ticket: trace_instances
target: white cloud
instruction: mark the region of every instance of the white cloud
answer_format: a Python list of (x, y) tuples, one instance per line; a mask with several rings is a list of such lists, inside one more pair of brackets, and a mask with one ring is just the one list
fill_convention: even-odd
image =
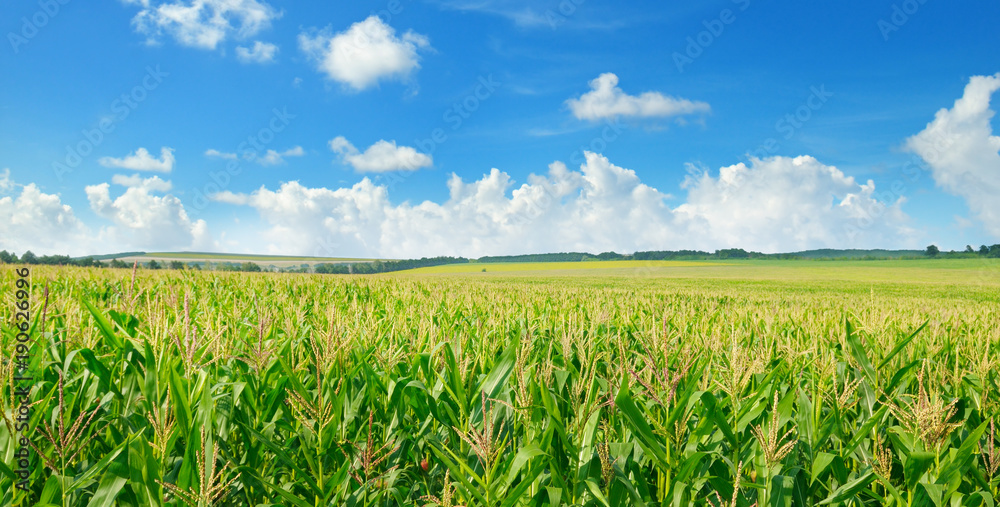
[(872, 181), (860, 184), (834, 167), (822, 164), (813, 157), (801, 156), (796, 158), (778, 157), (752, 160), (751, 167), (742, 163), (720, 169), (718, 178), (705, 173), (698, 177), (689, 177), (684, 185), (688, 192), (687, 201), (675, 209), (701, 246), (725, 245), (768, 252), (791, 251), (819, 248), (855, 248), (911, 246), (916, 232), (908, 226), (909, 219), (900, 209), (905, 200), (892, 194), (880, 200)]
[(209, 149), (205, 152), (205, 156), (212, 158), (219, 158), (229, 160), (235, 160), (239, 157), (235, 153), (231, 153), (223, 152), (213, 149)]
[(140, 12), (133, 18), (132, 23), (136, 30), (147, 36), (148, 43), (156, 43), (164, 33), (170, 35), (181, 45), (202, 49), (213, 50), (229, 36), (233, 35), (239, 39), (247, 39), (270, 27), (272, 21), (281, 17), (282, 13), (265, 2), (257, 0), (179, 0), (164, 2), (158, 2), (147, 0), (132, 0), (125, 2), (141, 6)]
[[(278, 165), (284, 163), (286, 157), (300, 157), (305, 155), (305, 150), (300, 146), (296, 146), (282, 152), (271, 149), (266, 150), (263, 156), (258, 156), (250, 152), (244, 153), (244, 159), (254, 161), (264, 166), (269, 166)], [(227, 160), (236, 160), (240, 157), (235, 153), (222, 152), (214, 149), (210, 149), (205, 152), (205, 156), (212, 158), (217, 158)]]
[(34, 183), (21, 186), (11, 181), (11, 188), (21, 188), (19, 195), (0, 197), (0, 248), (20, 254), (30, 250), (39, 255), (51, 255), (55, 254), (76, 256), (139, 250), (178, 250), (183, 249), (216, 250), (218, 245), (209, 236), (204, 220), (190, 221), (179, 199), (172, 196), (155, 196), (150, 193), (169, 191), (171, 184), (155, 176), (143, 179), (138, 175), (128, 176), (116, 175), (111, 179), (114, 184), (126, 187), (125, 193), (112, 201), (110, 194), (110, 185), (106, 183), (86, 187), (85, 191), (93, 211), (103, 218), (110, 220), (115, 224), (93, 231), (80, 220), (69, 205), (62, 203), (59, 195), (43, 193)]
[(260, 164), (266, 166), (283, 164), (285, 162), (284, 157), (300, 157), (305, 155), (304, 149), (300, 146), (297, 146), (283, 152), (278, 152), (271, 149), (266, 150), (265, 155), (255, 159)]
[(414, 148), (406, 146), (397, 146), (395, 141), (380, 140), (368, 148), (362, 153), (343, 136), (338, 136), (329, 142), (330, 149), (339, 154), (343, 162), (352, 166), (357, 172), (411, 171), (426, 167), (430, 167), (433, 163), (432, 156), (420, 153)]
[(533, 5), (529, 2), (505, 0), (476, 0), (472, 1), (462, 0), (446, 0), (440, 2), (441, 7), (466, 12), (479, 12), (498, 16), (508, 19), (523, 28), (535, 28), (540, 27), (555, 28), (565, 17), (550, 10), (546, 13), (536, 10), (537, 5)]
[(4, 194), (8, 193), (14, 189), (14, 183), (10, 177), (10, 168), (5, 168), (0, 174), (0, 193)]
[(318, 32), (299, 34), (299, 47), (318, 64), (318, 70), (324, 73), (331, 79), (347, 85), (359, 91), (375, 85), (382, 79), (396, 79), (405, 80), (420, 66), (418, 51), (431, 48), (427, 37), (408, 30), (402, 37), (397, 37), (393, 28), (385, 23), (378, 17), (373, 15), (363, 21), (355, 23), (345, 31), (330, 35), (329, 29)]
[(85, 191), (92, 210), (101, 217), (109, 220), (115, 225), (102, 228), (99, 237), (102, 243), (110, 243), (145, 250), (202, 250), (215, 249), (207, 230), (207, 223), (203, 220), (192, 221), (188, 216), (181, 201), (172, 195), (159, 196), (153, 195), (151, 185), (128, 186), (123, 194), (112, 200), (107, 182), (97, 185), (86, 186)]
[(739, 247), (773, 252), (828, 247), (885, 247), (911, 243), (914, 233), (907, 225), (908, 217), (899, 209), (902, 200), (880, 205), (871, 181), (863, 185), (810, 157), (757, 159), (750, 167), (741, 164), (721, 169), (718, 179), (707, 175), (687, 182), (689, 201), (672, 209), (670, 196), (641, 182), (634, 171), (616, 166), (600, 154), (588, 153), (579, 171), (570, 170), (561, 162), (552, 163), (546, 176), (531, 175), (524, 184), (514, 188), (509, 175), (496, 169), (470, 184), (453, 174), (448, 183), (450, 197), (444, 203), (390, 204), (387, 188), (366, 179), (348, 189), (308, 188), (296, 182), (284, 183), (277, 191), (262, 187), (253, 193), (217, 195), (216, 200), (255, 207), (269, 228), (259, 234), (271, 253), (367, 256), (401, 258), (440, 255), (472, 256), (577, 250), (590, 252)]
[(163, 192), (169, 192), (172, 188), (172, 183), (169, 181), (165, 181), (156, 176), (149, 178), (142, 178), (137, 173), (131, 176), (117, 175), (112, 176), (112, 183), (127, 187), (135, 187), (144, 189), (148, 191)]
[(943, 109), (937, 112), (933, 121), (921, 132), (907, 140), (906, 147), (925, 160), (930, 167), (935, 182), (946, 191), (964, 198), (974, 217), (983, 224), (984, 228), (995, 237), (1000, 238), (1000, 161), (1000, 137), (993, 135), (991, 120), (995, 113), (990, 107), (991, 96), (1000, 88), (1000, 73), (992, 76), (978, 76), (971, 78), (961, 98), (956, 101), (951, 109)]
[(264, 64), (274, 62), (279, 48), (274, 44), (255, 41), (251, 47), (237, 46), (236, 51), (237, 59), (244, 63), (253, 63)]
[(219, 192), (209, 196), (211, 200), (224, 203), (236, 205), (243, 205), (247, 204), (248, 200), (247, 196), (242, 194), (236, 194), (227, 190), (225, 191)]
[(157, 159), (153, 156), (144, 148), (140, 147), (134, 153), (122, 158), (105, 157), (99, 158), (99, 163), (105, 167), (126, 169), (140, 171), (156, 171), (169, 173), (172, 169), (175, 161), (172, 148), (165, 147), (161, 148), (161, 158)]
[(583, 120), (597, 120), (618, 117), (666, 117), (697, 113), (706, 113), (711, 110), (708, 103), (666, 96), (658, 92), (645, 92), (638, 96), (627, 95), (618, 85), (619, 79), (614, 73), (604, 73), (589, 83), (591, 90), (577, 98), (570, 98), (566, 103), (576, 118)]
[[(58, 195), (43, 193), (34, 183), (22, 187), (19, 195), (0, 197), (0, 249), (11, 251), (20, 255), (29, 250), (39, 255), (65, 254), (72, 255), (83, 255), (91, 252), (91, 236), (85, 226), (78, 220), (70, 206), (63, 204)], [(10, 189), (14, 189), (14, 183), (8, 180)]]

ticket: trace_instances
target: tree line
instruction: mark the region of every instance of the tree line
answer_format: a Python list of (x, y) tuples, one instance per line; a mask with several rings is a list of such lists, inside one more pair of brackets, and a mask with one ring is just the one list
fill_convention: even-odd
[(927, 247), (924, 253), (926, 257), (949, 257), (966, 258), (975, 257), (1000, 258), (1000, 244), (995, 244), (990, 246), (982, 245), (977, 249), (968, 244), (964, 251), (959, 252), (954, 250), (947, 252), (941, 252), (939, 248), (935, 245), (931, 245)]
[(323, 274), (372, 274), (406, 270), (424, 267), (436, 266), (449, 264), (468, 263), (470, 259), (462, 257), (453, 257), (442, 256), (438, 257), (404, 260), (377, 260), (369, 262), (341, 263), (323, 263), (313, 266), (313, 272)]
[[(399, 260), (381, 260), (358, 262), (307, 264), (280, 270), (286, 272), (333, 274), (376, 274), (449, 264), (470, 263), (581, 262), (615, 260), (650, 260), (654, 261), (679, 260), (774, 259), (864, 259), (913, 258), (921, 257), (921, 251), (853, 250), (835, 250), (827, 249), (793, 253), (768, 254), (735, 248), (716, 250), (712, 252), (696, 250), (656, 251), (642, 251), (631, 254), (619, 254), (615, 252), (605, 252), (598, 254), (571, 252), (501, 256), (486, 256), (475, 259), (460, 257), (442, 256), (427, 258)], [(21, 264), (91, 267), (131, 268), (133, 264), (114, 258), (107, 262), (93, 256), (74, 258), (64, 255), (48, 255), (38, 256), (29, 250), (19, 256), (4, 249), (0, 254), (0, 264)], [(1000, 258), (1000, 243), (989, 246), (983, 244), (977, 249), (968, 244), (964, 251), (943, 252), (935, 245), (928, 246), (922, 253), (926, 258)], [(223, 271), (248, 272), (260, 272), (264, 270), (259, 263), (249, 261), (240, 263), (230, 262), (207, 263), (207, 268)], [(152, 260), (138, 265), (146, 269), (201, 269), (201, 263), (193, 262), (186, 264), (178, 260), (160, 262)]]

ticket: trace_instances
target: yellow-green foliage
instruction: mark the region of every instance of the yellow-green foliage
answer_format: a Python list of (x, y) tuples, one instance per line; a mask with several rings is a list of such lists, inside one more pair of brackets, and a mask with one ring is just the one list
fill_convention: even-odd
[[(566, 277), (456, 275), (353, 277), (196, 272), (161, 272), (42, 268), (33, 269), (34, 403), (30, 431), (34, 452), (29, 494), (14, 492), (10, 466), (15, 448), (11, 425), (0, 425), (0, 506), (19, 505), (677, 505), (993, 505), (1000, 481), (1000, 452), (995, 452), (1000, 341), (996, 265), (906, 263), (820, 263), (622, 268)], [(0, 279), (3, 351), (13, 351), (13, 270), (4, 270)], [(0, 408), (9, 420), (12, 413), (10, 376), (1, 376)]]

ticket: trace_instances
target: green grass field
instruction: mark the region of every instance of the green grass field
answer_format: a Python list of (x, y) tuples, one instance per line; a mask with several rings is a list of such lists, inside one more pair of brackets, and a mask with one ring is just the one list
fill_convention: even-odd
[[(384, 505), (589, 506), (993, 505), (1000, 490), (1000, 402), (1000, 262), (970, 259), (905, 261), (751, 261), (656, 263), (467, 264), (368, 276), (155, 271), (38, 267), (31, 272), (29, 382), (15, 380), (15, 363), (4, 360), (0, 374), (0, 505), (183, 505), (268, 506)], [(3, 266), (0, 341), (7, 359), (14, 355), (17, 332), (15, 270)], [(18, 426), (19, 388), (29, 388), (30, 418), (25, 429)], [(21, 490), (17, 460), (21, 435), (31, 441)]]
[(733, 280), (743, 286), (749, 284), (777, 282), (791, 286), (817, 287), (835, 289), (847, 286), (868, 288), (878, 286), (900, 293), (912, 292), (921, 287), (935, 292), (979, 289), (1000, 288), (1000, 259), (973, 259), (939, 260), (834, 261), (788, 260), (666, 261), (609, 261), (542, 263), (457, 264), (415, 269), (397, 273), (403, 275), (463, 275), (520, 279), (525, 278), (555, 282), (571, 278), (593, 279), (594, 283), (606, 283), (609, 279), (641, 285), (665, 283), (682, 286), (711, 284), (716, 280)]
[(545, 275), (549, 272), (557, 273), (565, 271), (620, 270), (624, 272), (628, 270), (640, 270), (656, 268), (695, 267), (704, 267), (718, 265), (709, 262), (681, 261), (588, 261), (584, 262), (536, 262), (514, 263), (474, 263), (452, 264), (419, 268), (405, 271), (414, 274), (452, 274), (459, 273), (490, 272), (509, 273), (528, 272), (534, 275)]
[(267, 255), (229, 254), (186, 252), (145, 253), (142, 257), (160, 259), (195, 260), (224, 261), (249, 261), (262, 263), (271, 262), (296, 262), (317, 263), (328, 262), (332, 263), (347, 262), (367, 262), (375, 259), (348, 258), (314, 257)]

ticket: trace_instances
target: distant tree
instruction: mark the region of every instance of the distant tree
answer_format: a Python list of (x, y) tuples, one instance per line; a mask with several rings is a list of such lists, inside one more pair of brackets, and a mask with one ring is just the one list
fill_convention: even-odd
[(349, 274), (349, 269), (347, 265), (343, 264), (320, 263), (314, 266), (314, 272), (320, 274)]
[(241, 271), (248, 272), (262, 272), (261, 267), (256, 263), (247, 261), (243, 263), (240, 268)]
[(925, 253), (926, 257), (936, 257), (938, 256), (940, 252), (939, 248), (935, 245), (931, 245), (926, 248)]
[(1000, 244), (994, 244), (989, 247), (987, 255), (992, 258), (1000, 258)]
[(146, 264), (146, 268), (155, 270), (157, 269), (161, 269), (161, 265), (154, 259), (149, 261), (150, 262)]
[(101, 262), (97, 260), (92, 257), (84, 257), (86, 258), (76, 260), (75, 264), (82, 267), (100, 267), (102, 266)]
[(50, 256), (45, 256), (39, 257), (37, 261), (39, 264), (52, 265), (68, 265), (79, 264), (72, 260), (69, 256), (65, 255), (52, 255)]
[(112, 268), (128, 268), (131, 266), (125, 262), (121, 260), (117, 259), (112, 259), (109, 265)]
[(967, 253), (975, 253), (975, 251), (971, 245), (967, 245), (965, 251)]
[(735, 249), (731, 249), (717, 250), (716, 253), (717, 258), (721, 259), (738, 258), (749, 258), (751, 254), (742, 249), (737, 248)]
[(188, 264), (188, 269), (195, 270), (201, 270), (201, 268), (200, 264), (192, 262)]
[(4, 250), (0, 252), (0, 263), (10, 264), (18, 262), (17, 256)]
[(978, 252), (980, 256), (984, 256), (988, 255), (989, 251), (989, 247), (985, 245), (981, 245)]
[(21, 262), (27, 264), (37, 264), (38, 260), (37, 256), (29, 250), (24, 253), (21, 257)]
[(170, 269), (175, 270), (183, 270), (184, 268), (184, 263), (180, 261), (176, 260), (174, 260), (170, 262)]
[(373, 268), (373, 263), (355, 263), (351, 265), (351, 272), (354, 274), (371, 274), (376, 272)]

